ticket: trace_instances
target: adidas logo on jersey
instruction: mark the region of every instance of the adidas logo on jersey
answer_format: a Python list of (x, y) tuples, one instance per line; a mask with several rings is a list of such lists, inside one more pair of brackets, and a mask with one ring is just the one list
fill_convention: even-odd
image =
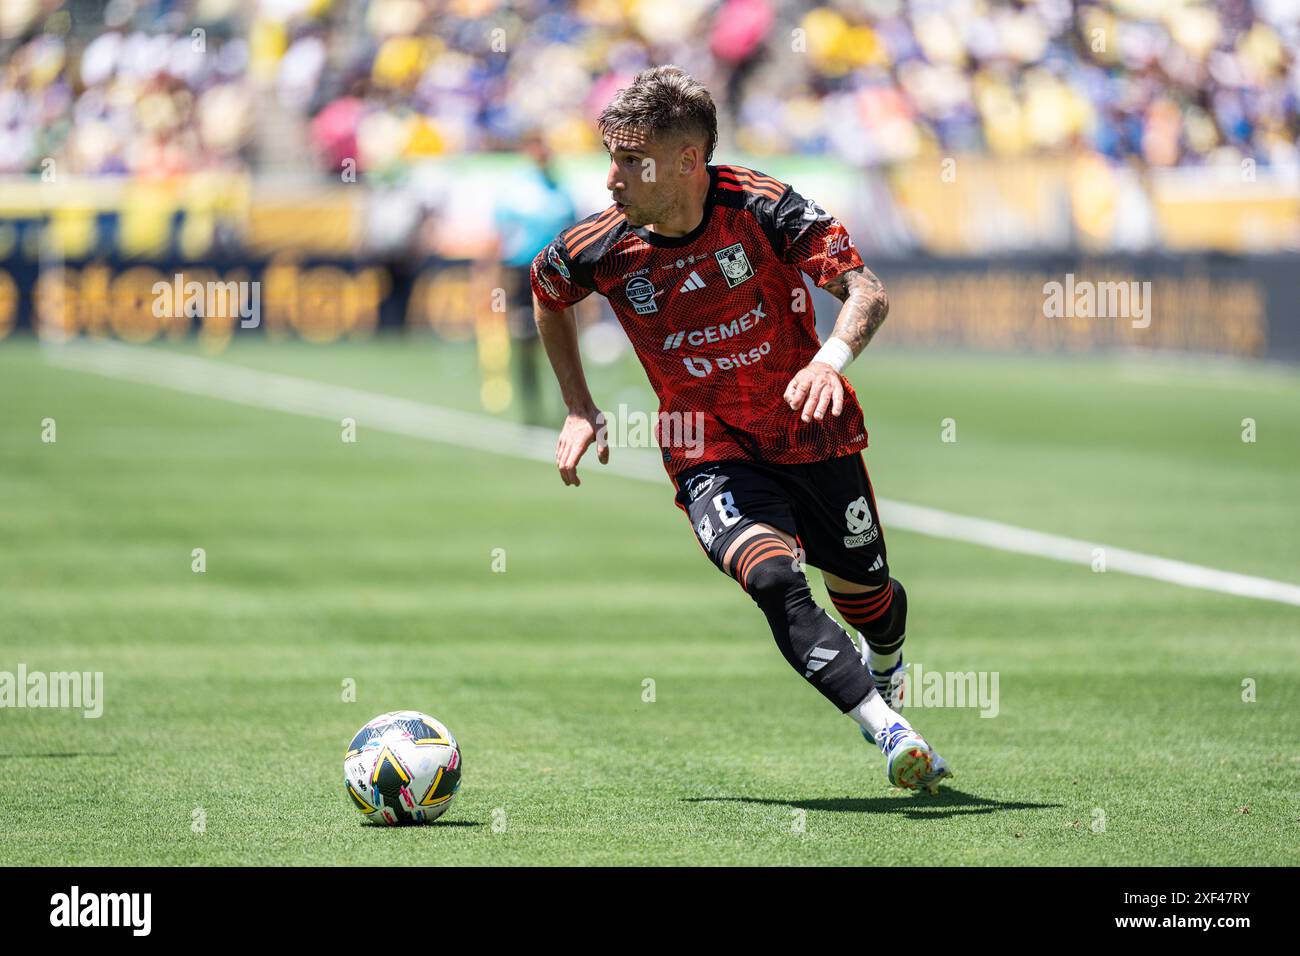
[(699, 274), (698, 271), (692, 271), (686, 280), (679, 289), (679, 292), (686, 292), (705, 287), (706, 283)]

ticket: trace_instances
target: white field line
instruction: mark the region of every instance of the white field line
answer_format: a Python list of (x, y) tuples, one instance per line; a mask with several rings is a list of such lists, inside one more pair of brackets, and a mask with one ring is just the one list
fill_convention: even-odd
[[(43, 349), (47, 362), (62, 367), (278, 411), (339, 422), (344, 418), (355, 418), (358, 427), (554, 464), (555, 431), (386, 395), (261, 371), (221, 362), (112, 343), (72, 343)], [(878, 502), (886, 527), (1091, 567), (1096, 549), (1103, 549), (1106, 569), (1189, 587), (1300, 606), (1300, 585), (1244, 575), (882, 498)], [(609, 465), (599, 466), (592, 455), (583, 460), (588, 474), (603, 469), (632, 479), (668, 483), (657, 451), (614, 447)]]

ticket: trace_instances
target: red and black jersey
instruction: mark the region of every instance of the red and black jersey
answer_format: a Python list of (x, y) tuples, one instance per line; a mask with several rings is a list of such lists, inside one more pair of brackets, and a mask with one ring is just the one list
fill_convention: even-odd
[(665, 237), (630, 224), (613, 205), (566, 230), (536, 256), (531, 268), (532, 292), (544, 306), (558, 312), (597, 291), (606, 297), (626, 332), (660, 401), (660, 426), (678, 416), (703, 415), (703, 448), (682, 449), (655, 430), (669, 475), (702, 462), (740, 458), (778, 463), (814, 462), (861, 451), (868, 443), (861, 407), (846, 380), (843, 414), (805, 423), (782, 399), (791, 377), (810, 362), (820, 347), (805, 272), (820, 288), (837, 275), (863, 264), (843, 223), (786, 185), (757, 171), (737, 166), (709, 166), (710, 185), (701, 223), (685, 237)]

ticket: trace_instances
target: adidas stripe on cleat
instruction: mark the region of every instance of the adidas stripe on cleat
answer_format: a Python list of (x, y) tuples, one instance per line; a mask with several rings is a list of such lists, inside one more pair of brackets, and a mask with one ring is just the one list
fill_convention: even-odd
[[(901, 656), (897, 664), (885, 672), (878, 672), (872, 669), (867, 662), (867, 653), (863, 652), (863, 664), (873, 684), (891, 710), (899, 711), (904, 708), (906, 701), (906, 686), (907, 682), (906, 667)], [(863, 647), (866, 648), (866, 641), (863, 639)]]

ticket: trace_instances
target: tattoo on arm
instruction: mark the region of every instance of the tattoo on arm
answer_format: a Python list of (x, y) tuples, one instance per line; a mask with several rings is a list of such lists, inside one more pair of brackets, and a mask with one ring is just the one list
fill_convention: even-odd
[(862, 266), (847, 271), (828, 282), (823, 288), (845, 304), (831, 333), (849, 345), (856, 357), (865, 348), (887, 316), (889, 304), (882, 282), (866, 267)]

